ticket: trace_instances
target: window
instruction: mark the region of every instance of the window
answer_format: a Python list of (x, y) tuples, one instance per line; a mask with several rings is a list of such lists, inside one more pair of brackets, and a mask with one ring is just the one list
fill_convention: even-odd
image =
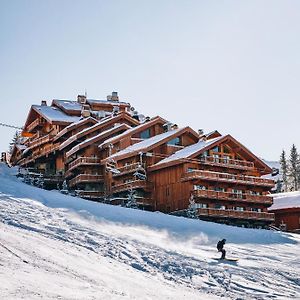
[(226, 208), (226, 206), (218, 204), (216, 204), (215, 207), (215, 209), (225, 210)]
[(215, 163), (219, 163), (219, 155), (215, 154), (213, 156), (213, 160)]
[(230, 153), (230, 149), (226, 146), (224, 144), (223, 151), (225, 153)]
[(237, 207), (239, 206), (232, 208), (237, 211), (244, 211), (244, 207)]
[(228, 155), (224, 155), (223, 158), (223, 163), (228, 164), (229, 164), (230, 157)]
[(148, 129), (142, 132), (141, 133), (140, 135), (141, 139), (146, 139), (150, 138), (150, 129)]
[(215, 187), (214, 190), (218, 192), (225, 192), (225, 188), (221, 187)]
[(232, 192), (236, 198), (242, 198), (243, 196), (243, 191), (241, 190), (236, 189), (232, 189)]
[(173, 139), (166, 143), (169, 145), (180, 146), (181, 144), (180, 139), (181, 138), (177, 137)]
[(206, 190), (206, 186), (200, 185), (194, 185), (194, 190)]
[(194, 207), (197, 208), (208, 208), (208, 205), (204, 203), (195, 203)]
[(251, 208), (251, 211), (256, 212), (262, 212), (261, 208)]
[(257, 191), (250, 191), (250, 195), (257, 195), (257, 196), (261, 195), (261, 193)]
[(220, 152), (220, 150), (219, 146), (217, 146), (213, 148), (212, 151), (215, 152)]
[(198, 169), (189, 168), (188, 167), (187, 172), (193, 172), (197, 170)]

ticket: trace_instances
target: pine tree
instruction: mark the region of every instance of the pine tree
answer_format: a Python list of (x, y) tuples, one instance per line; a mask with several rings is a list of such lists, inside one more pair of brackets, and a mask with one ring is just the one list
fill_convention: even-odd
[(280, 162), (282, 174), (283, 189), (285, 193), (286, 192), (288, 191), (288, 167), (286, 158), (286, 154), (284, 150), (283, 150), (280, 157)]
[(9, 152), (11, 155), (15, 144), (17, 144), (19, 141), (21, 137), (21, 135), (20, 131), (17, 130), (14, 135), (12, 139), (12, 140), (9, 145), (10, 145), (9, 148)]
[(187, 217), (192, 218), (197, 218), (197, 210), (195, 202), (193, 195), (191, 195), (189, 201), (190, 204), (189, 205), (187, 211)]
[(289, 168), (290, 170), (289, 175), (291, 179), (292, 185), (292, 187), (294, 191), (298, 190), (299, 184), (299, 172), (300, 168), (299, 161), (299, 154), (298, 154), (296, 146), (293, 144), (291, 149), (289, 162), (290, 164)]

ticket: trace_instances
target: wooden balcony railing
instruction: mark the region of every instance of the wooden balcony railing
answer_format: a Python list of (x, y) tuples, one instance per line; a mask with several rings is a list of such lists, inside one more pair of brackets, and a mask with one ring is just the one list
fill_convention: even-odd
[(28, 146), (31, 148), (38, 146), (50, 141), (54, 136), (55, 135), (52, 135), (48, 134), (48, 135), (35, 139), (31, 141), (30, 141)]
[(79, 197), (90, 199), (94, 199), (103, 198), (104, 196), (104, 192), (102, 191), (85, 191), (79, 190), (81, 191), (76, 191)]
[(274, 221), (274, 217), (275, 218), (273, 213), (260, 212), (246, 211), (240, 211), (224, 209), (203, 208), (198, 208), (200, 209), (197, 209), (198, 216), (203, 216), (217, 218), (215, 217), (245, 219), (250, 219), (261, 220)]
[(99, 159), (95, 157), (80, 157), (78, 158), (70, 163), (69, 163), (68, 167), (69, 166), (68, 170), (70, 171), (82, 165), (100, 165), (100, 159)]
[(126, 191), (132, 189), (140, 188), (145, 190), (149, 190), (151, 188), (151, 184), (149, 182), (142, 180), (133, 180), (135, 181), (127, 182), (122, 184), (116, 185), (112, 187), (112, 192), (115, 193), (123, 191)]
[(218, 157), (208, 156), (203, 156), (199, 161), (201, 162), (199, 163), (213, 165), (222, 166), (230, 168), (247, 169), (254, 169), (254, 163), (252, 162), (247, 161), (230, 159), (222, 157), (216, 158)]
[(186, 172), (182, 177), (182, 181), (186, 181), (194, 179), (200, 179), (213, 181), (238, 183), (248, 185), (254, 185), (272, 187), (274, 186), (274, 181), (269, 179), (266, 179), (258, 177), (240, 175), (236, 175), (225, 173), (207, 171), (199, 170), (192, 170), (194, 171)]
[(142, 163), (136, 162), (138, 163), (134, 163), (122, 166), (117, 168), (120, 173), (117, 173), (113, 174), (113, 177), (115, 177), (126, 174), (137, 171), (137, 170), (141, 168), (145, 169), (145, 163), (140, 164)]
[(45, 123), (45, 120), (37, 118), (36, 120), (35, 120), (27, 126), (27, 131), (30, 132), (37, 127), (37, 126), (42, 125)]
[(104, 179), (103, 175), (97, 175), (85, 174), (81, 174), (77, 176), (69, 181), (69, 186), (71, 187), (75, 186), (80, 183), (91, 183), (100, 182), (104, 181)]
[(193, 194), (196, 198), (204, 198), (222, 200), (226, 200), (244, 202), (251, 202), (255, 203), (270, 204), (270, 206), (273, 202), (273, 198), (263, 195), (254, 195), (246, 193), (240, 194), (228, 192), (224, 192), (211, 190), (195, 190), (194, 189)]

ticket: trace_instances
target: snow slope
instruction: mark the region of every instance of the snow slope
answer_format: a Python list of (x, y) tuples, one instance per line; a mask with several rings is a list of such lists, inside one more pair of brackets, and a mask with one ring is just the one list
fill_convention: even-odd
[[(13, 176), (15, 171), (0, 164), (0, 299), (221, 299), (300, 299), (300, 262), (298, 257), (300, 237), (296, 235), (260, 230), (238, 228), (206, 222), (112, 206), (87, 201), (69, 196), (62, 195), (54, 191), (50, 192), (26, 185)], [(239, 257), (238, 263), (219, 262), (213, 258), (220, 257), (214, 246), (219, 238), (227, 238), (227, 257)]]

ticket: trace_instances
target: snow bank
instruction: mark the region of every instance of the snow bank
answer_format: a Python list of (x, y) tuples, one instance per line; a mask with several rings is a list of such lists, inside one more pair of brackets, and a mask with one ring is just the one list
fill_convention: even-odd
[(184, 240), (192, 239), (200, 235), (203, 241), (205, 240), (207, 244), (215, 244), (217, 240), (224, 238), (233, 243), (253, 243), (257, 244), (286, 243), (293, 243), (293, 239), (290, 239), (288, 234), (281, 234), (273, 231), (253, 229), (247, 229), (224, 225), (208, 222), (167, 215), (159, 212), (149, 212), (98, 203), (70, 196), (64, 195), (55, 190), (51, 192), (25, 184), (11, 175), (16, 173), (16, 169), (9, 169), (5, 164), (0, 164), (0, 185), (1, 191), (19, 198), (28, 198), (40, 202), (48, 207), (57, 208), (64, 208), (88, 217), (96, 219), (100, 221), (107, 220), (105, 221), (116, 222), (129, 225), (136, 225), (149, 227), (154, 229), (167, 231), (169, 235)]

